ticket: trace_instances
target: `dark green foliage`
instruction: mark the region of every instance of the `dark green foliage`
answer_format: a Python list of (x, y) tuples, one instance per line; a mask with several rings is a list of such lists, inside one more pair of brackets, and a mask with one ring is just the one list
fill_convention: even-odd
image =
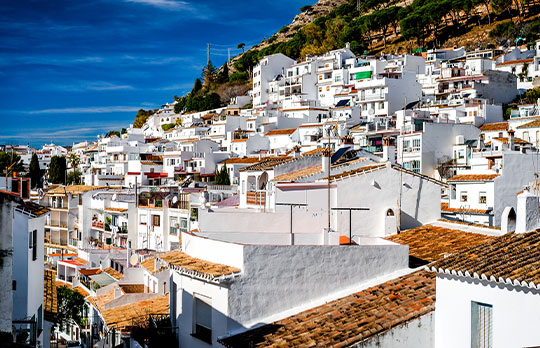
[(187, 97), (183, 96), (179, 98), (177, 102), (174, 106), (174, 112), (177, 114), (179, 114), (183, 112), (185, 107)]
[(221, 100), (218, 94), (214, 93), (211, 93), (205, 96), (201, 95), (193, 96), (188, 96), (186, 100), (185, 109), (186, 112), (193, 112), (200, 111), (209, 110), (217, 108), (221, 106)]
[(77, 291), (75, 291), (65, 286), (57, 287), (57, 307), (58, 309), (57, 318), (60, 328), (64, 328), (72, 320), (79, 325), (83, 324), (82, 323), (83, 315), (83, 311), (85, 304), (85, 300), (83, 295)]
[(245, 45), (245, 43), (239, 43), (237, 46), (238, 49), (242, 49), (243, 54), (244, 53)]
[(217, 80), (218, 83), (227, 83), (225, 82), (229, 81), (229, 71), (227, 63), (225, 63), (222, 68), (220, 72), (218, 73)]
[(156, 112), (158, 110), (149, 110), (139, 109), (139, 110), (134, 121), (134, 122), (133, 126), (136, 128), (141, 128), (144, 124), (148, 118), (150, 116)]
[(230, 185), (230, 179), (227, 168), (226, 164), (220, 169), (222, 170), (216, 171), (215, 180), (215, 182), (213, 182), (217, 185)]
[(65, 157), (61, 156), (53, 156), (50, 163), (49, 168), (48, 179), (49, 183), (58, 184), (64, 184), (66, 180), (66, 161)]
[(31, 180), (32, 189), (33, 188), (42, 188), (43, 185), (42, 180), (42, 172), (39, 166), (39, 161), (37, 155), (34, 153), (31, 158), (31, 159), (29, 167), (29, 176)]
[(244, 71), (245, 72), (236, 72), (230, 75), (229, 78), (229, 82), (240, 81), (246, 81), (250, 78), (249, 77), (248, 73)]
[(309, 10), (313, 7), (310, 5), (304, 5), (306, 6), (302, 6), (300, 9), (301, 12), (304, 12)]
[(24, 166), (20, 157), (20, 156), (14, 153), (8, 152), (0, 152), (0, 175), (5, 175), (6, 168), (7, 168), (11, 166), (10, 170), (9, 168), (10, 173), (17, 172), (21, 172), (24, 170)]
[(79, 170), (76, 170), (68, 172), (67, 177), (67, 184), (70, 185), (74, 185), (81, 184), (81, 178), (82, 174)]
[(197, 94), (202, 88), (202, 83), (200, 79), (198, 78), (197, 78), (194, 83), (194, 85), (192, 89), (191, 94)]
[(289, 27), (287, 26), (285, 26), (281, 28), (278, 32), (279, 33), (283, 34), (289, 31)]
[(495, 28), (490, 31), (489, 36), (493, 38), (511, 38), (513, 37), (515, 33), (515, 28), (516, 30), (514, 23), (511, 21), (505, 21), (507, 22), (503, 22), (496, 25)]
[(126, 134), (127, 132), (126, 128), (122, 128), (121, 130), (121, 134)]
[(277, 36), (276, 35), (272, 35), (268, 40), (267, 38), (267, 43), (272, 43), (276, 41), (277, 40)]
[(540, 98), (540, 87), (539, 87), (528, 90), (524, 95), (524, 99), (525, 99), (527, 103), (534, 104), (536, 104), (538, 99)]
[(105, 136), (106, 137), (113, 137), (111, 136), (115, 135), (120, 138), (121, 137), (121, 133), (120, 132), (115, 130), (112, 130), (108, 132)]

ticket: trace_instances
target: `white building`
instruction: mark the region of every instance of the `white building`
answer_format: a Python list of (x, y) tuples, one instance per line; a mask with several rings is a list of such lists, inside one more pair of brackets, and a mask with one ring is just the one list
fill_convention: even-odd
[(279, 75), (284, 75), (284, 71), (294, 63), (294, 60), (280, 53), (277, 53), (263, 58), (253, 69), (253, 105), (256, 106), (267, 103), (269, 99), (269, 83)]

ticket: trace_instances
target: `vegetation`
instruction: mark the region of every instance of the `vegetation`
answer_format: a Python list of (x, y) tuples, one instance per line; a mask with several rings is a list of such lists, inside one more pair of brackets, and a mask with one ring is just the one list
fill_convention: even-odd
[(536, 87), (538, 88), (531, 89), (527, 91), (524, 95), (524, 98), (526, 102), (532, 104), (536, 104), (538, 100), (540, 97), (540, 87)]
[(149, 117), (157, 111), (157, 109), (155, 110), (148, 110), (140, 109), (137, 114), (136, 116), (133, 124), (134, 128), (141, 128)]
[(43, 174), (41, 168), (40, 170), (39, 161), (37, 155), (34, 153), (31, 158), (30, 164), (29, 167), (29, 175), (31, 182), (32, 188), (42, 188), (43, 186), (42, 178)]
[(115, 130), (112, 130), (108, 132), (105, 136), (105, 137), (109, 137), (116, 136), (119, 138), (121, 137), (121, 133), (120, 132)]
[(83, 313), (85, 302), (84, 296), (80, 293), (69, 288), (65, 286), (57, 287), (57, 303), (58, 311), (57, 318), (60, 328), (64, 328), (68, 324), (73, 321), (79, 325), (83, 324), (82, 323), (83, 317)]
[(304, 5), (306, 6), (302, 6), (300, 9), (301, 12), (305, 12), (311, 9), (313, 7), (310, 5)]
[(164, 131), (167, 131), (175, 127), (175, 124), (174, 123), (170, 123), (168, 124), (164, 124), (161, 126)]
[(82, 183), (81, 179), (82, 175), (82, 173), (78, 170), (73, 170), (75, 171), (70, 171), (67, 175), (67, 184), (70, 185), (77, 185)]
[(66, 162), (66, 158), (62, 156), (52, 156), (49, 167), (48, 179), (49, 183), (58, 184), (64, 184), (66, 181), (66, 168), (67, 170)]
[(20, 156), (14, 153), (10, 152), (0, 152), (0, 175), (5, 175), (6, 169), (7, 167), (10, 173), (17, 172), (21, 172), (24, 170), (24, 166)]
[(226, 165), (225, 165), (218, 171), (216, 171), (215, 179), (214, 183), (216, 184), (214, 185), (230, 185), (230, 179)]

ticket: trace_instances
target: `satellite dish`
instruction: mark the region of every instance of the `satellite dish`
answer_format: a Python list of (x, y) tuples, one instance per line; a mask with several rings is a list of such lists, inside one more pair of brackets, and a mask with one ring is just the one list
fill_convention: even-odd
[(175, 195), (172, 199), (172, 203), (175, 204), (178, 202), (178, 197), (176, 196)]
[(133, 254), (130, 258), (130, 263), (133, 267), (134, 266), (138, 263), (138, 256), (135, 254)]
[(375, 110), (372, 108), (368, 110), (368, 115), (373, 116), (375, 114)]
[(117, 194), (115, 193), (114, 195), (113, 193), (112, 200), (116, 200), (117, 198)]

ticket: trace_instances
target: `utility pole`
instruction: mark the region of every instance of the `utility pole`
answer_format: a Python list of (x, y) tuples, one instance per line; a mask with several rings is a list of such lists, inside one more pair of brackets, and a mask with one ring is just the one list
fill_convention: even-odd
[(229, 63), (231, 58), (230, 57), (230, 50), (232, 49), (228, 48), (228, 61)]
[(331, 186), (330, 184), (331, 180), (331, 129), (329, 126), (328, 131), (328, 144), (327, 151), (326, 155), (323, 151), (323, 156), (327, 155), (328, 157), (327, 170), (328, 171), (327, 176), (328, 174), (327, 181), (327, 197), (328, 219), (328, 233), (330, 233), (331, 229), (331, 190), (330, 192)]
[(210, 43), (207, 43), (207, 65), (210, 61)]

